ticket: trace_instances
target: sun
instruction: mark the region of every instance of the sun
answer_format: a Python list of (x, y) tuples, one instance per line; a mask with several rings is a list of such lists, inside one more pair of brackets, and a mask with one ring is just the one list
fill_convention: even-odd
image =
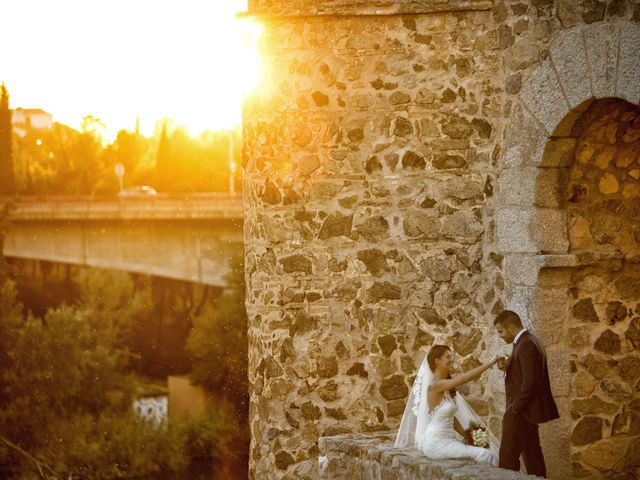
[[(258, 85), (262, 81), (263, 67), (257, 52), (257, 43), (262, 31), (261, 25), (249, 19), (236, 20), (238, 30), (233, 34), (239, 34), (240, 41), (233, 44), (227, 51), (219, 53), (203, 66), (201, 72), (202, 78), (192, 84), (200, 86), (187, 92), (175, 106), (179, 116), (186, 119), (185, 125), (188, 130), (193, 136), (207, 129), (223, 129), (239, 125), (241, 121), (242, 102)], [(220, 89), (217, 94), (206, 94), (212, 88)], [(174, 82), (180, 81), (176, 77)], [(183, 101), (183, 106), (179, 105)]]
[[(256, 46), (261, 29), (257, 23), (238, 17), (238, 13), (246, 10), (246, 0), (213, 1), (209, 0), (96, 0), (89, 2), (82, 0), (34, 0), (29, 2), (8, 2), (3, 14), (11, 19), (0, 31), (0, 43), (13, 46), (4, 52), (0, 68), (0, 79), (5, 81), (10, 91), (12, 107), (42, 108), (52, 114), (55, 120), (79, 129), (83, 116), (92, 115), (103, 121), (112, 136), (121, 128), (133, 129), (138, 118), (143, 133), (151, 134), (158, 119), (170, 118), (194, 135), (206, 129), (230, 129), (240, 124), (242, 100), (260, 81), (262, 68)], [(29, 25), (29, 35), (25, 34), (24, 25)]]

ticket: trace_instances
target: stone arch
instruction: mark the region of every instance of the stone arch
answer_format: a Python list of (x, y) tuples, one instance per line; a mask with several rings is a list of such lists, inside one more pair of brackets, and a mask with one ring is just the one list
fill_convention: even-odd
[(547, 344), (554, 392), (557, 397), (562, 416), (561, 420), (544, 426), (542, 436), (551, 478), (569, 478), (578, 472), (571, 472), (571, 465), (577, 456), (568, 442), (577, 422), (572, 419), (573, 369), (579, 371), (570, 346), (574, 344), (569, 329), (575, 292), (571, 285), (577, 269), (619, 260), (612, 256), (595, 255), (591, 252), (573, 252), (570, 248), (565, 194), (576, 151), (577, 139), (572, 132), (577, 120), (585, 114), (597, 99), (612, 98), (638, 105), (640, 96), (640, 26), (631, 22), (618, 22), (579, 26), (562, 32), (550, 45), (548, 57), (532, 72), (524, 85), (505, 132), (504, 149), (500, 166), (495, 209), (496, 250), (504, 256), (505, 305), (520, 313), (527, 325), (537, 331)]

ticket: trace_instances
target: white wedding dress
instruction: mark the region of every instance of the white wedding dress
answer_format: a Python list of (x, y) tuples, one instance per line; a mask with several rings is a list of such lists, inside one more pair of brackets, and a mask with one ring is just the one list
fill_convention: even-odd
[(464, 430), (473, 422), (486, 428), (484, 422), (469, 406), (459, 392), (453, 398), (447, 390), (442, 400), (431, 412), (428, 411), (427, 390), (433, 378), (432, 373), (425, 358), (419, 370), (410, 393), (396, 441), (395, 446), (399, 448), (408, 447), (414, 447), (422, 451), (427, 457), (435, 459), (467, 459), (480, 463), (498, 466), (498, 457), (499, 445), (497, 440), (487, 428), (491, 447), (487, 449), (465, 444), (454, 428), (454, 419), (458, 420)]

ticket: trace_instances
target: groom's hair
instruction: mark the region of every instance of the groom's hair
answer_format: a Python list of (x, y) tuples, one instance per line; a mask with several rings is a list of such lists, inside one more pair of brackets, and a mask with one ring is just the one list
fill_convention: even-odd
[(522, 327), (523, 325), (521, 320), (518, 314), (510, 310), (504, 310), (496, 316), (494, 322), (494, 326), (500, 324), (505, 325), (509, 325), (517, 327)]

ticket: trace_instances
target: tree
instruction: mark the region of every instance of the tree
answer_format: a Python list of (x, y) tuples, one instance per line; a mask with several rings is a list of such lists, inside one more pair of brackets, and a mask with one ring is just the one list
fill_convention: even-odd
[(166, 121), (163, 124), (157, 151), (156, 162), (156, 186), (160, 189), (165, 189), (171, 181), (173, 162), (172, 154), (167, 132)]
[(9, 107), (9, 95), (4, 83), (0, 87), (0, 194), (11, 194), (15, 193), (15, 183), (12, 150), (12, 113)]
[(240, 410), (245, 409), (248, 403), (247, 365), (248, 359), (247, 319), (245, 305), (245, 292), (243, 258), (239, 256), (231, 261), (231, 268), (226, 278), (229, 289), (193, 321), (194, 326), (187, 342), (187, 348), (192, 357), (193, 369), (191, 377), (193, 381), (212, 391), (220, 392)]

